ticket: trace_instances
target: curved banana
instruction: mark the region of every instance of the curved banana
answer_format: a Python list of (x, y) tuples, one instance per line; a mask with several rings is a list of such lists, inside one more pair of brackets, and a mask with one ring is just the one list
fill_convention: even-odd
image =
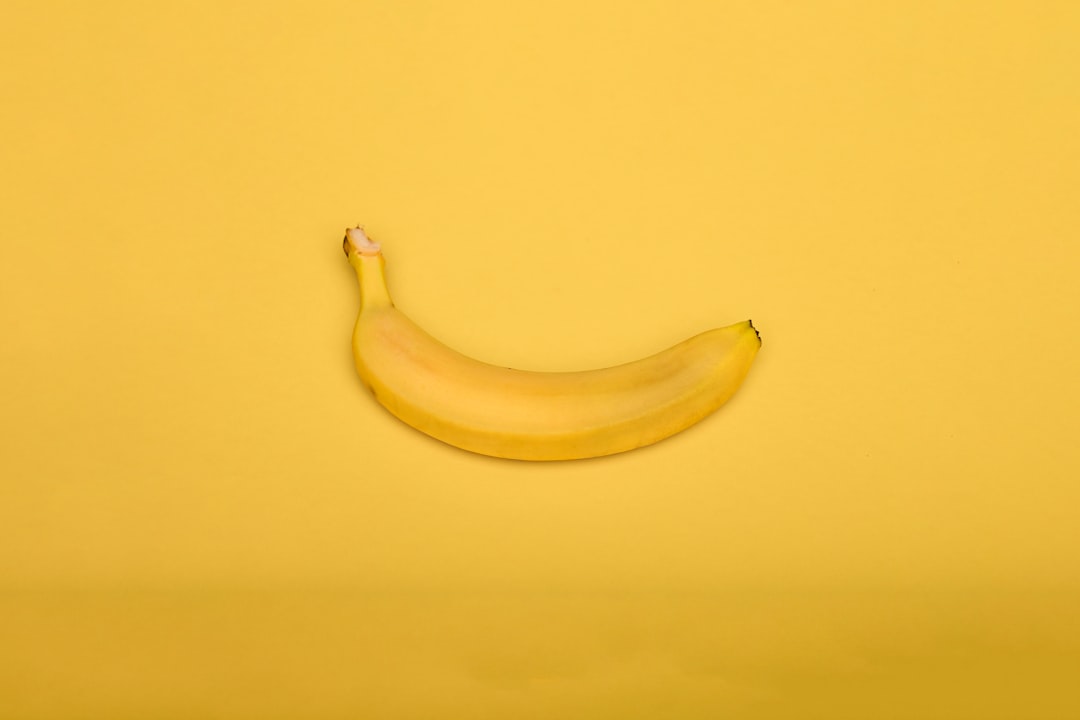
[(750, 321), (704, 332), (653, 356), (607, 369), (560, 373), (514, 370), (480, 362), (465, 356), (437, 341), (394, 307), (386, 286), (381, 248), (358, 227), (347, 230), (344, 249), (361, 285), (361, 307), (354, 331), (353, 348), (358, 374), (380, 404), (405, 423), (446, 443), (481, 454), (523, 460), (565, 460), (608, 455), (655, 443), (691, 426), (723, 405), (741, 384), (760, 347), (760, 338)]

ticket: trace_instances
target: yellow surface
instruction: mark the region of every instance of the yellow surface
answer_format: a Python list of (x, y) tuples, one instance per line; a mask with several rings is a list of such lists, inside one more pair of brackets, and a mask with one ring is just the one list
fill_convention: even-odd
[[(642, 718), (1080, 718), (1080, 505), (1078, 283), (1080, 261), (1080, 4), (1073, 2), (409, 2), (6, 2), (0, 29), (2, 437), (0, 456), (0, 718)], [(604, 460), (542, 465), (485, 459), (442, 445), (395, 421), (362, 391), (349, 352), (358, 291), (340, 246), (343, 227), (361, 221), (384, 246), (397, 305), (440, 339), (475, 357), (510, 366), (556, 370), (602, 366), (642, 356), (705, 329), (753, 317), (765, 344), (741, 393), (715, 416), (661, 445)]]

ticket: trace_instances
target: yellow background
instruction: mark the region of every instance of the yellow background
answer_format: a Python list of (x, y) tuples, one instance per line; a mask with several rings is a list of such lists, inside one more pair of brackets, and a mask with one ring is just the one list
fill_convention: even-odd
[[(2, 164), (0, 552), (0, 717), (9, 718), (806, 718), (1079, 718), (1080, 488), (1077, 277), (1080, 264), (1080, 4), (1073, 2), (405, 2), (6, 2), (0, 33)], [(554, 370), (606, 366), (656, 351), (698, 331), (752, 317), (765, 343), (740, 394), (716, 415), (661, 445), (602, 460), (537, 465), (477, 457), (428, 439), (389, 417), (361, 388), (349, 344), (359, 293), (340, 247), (343, 227), (360, 222), (383, 244), (396, 303), (437, 337), (475, 357), (510, 366)]]

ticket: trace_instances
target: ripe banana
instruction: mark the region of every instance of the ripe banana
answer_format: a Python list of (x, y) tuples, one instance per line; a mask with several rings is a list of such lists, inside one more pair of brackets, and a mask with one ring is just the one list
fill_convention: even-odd
[(484, 455), (525, 460), (565, 460), (608, 455), (655, 443), (691, 426), (722, 406), (741, 384), (762, 344), (750, 320), (704, 332), (653, 356), (607, 369), (560, 373), (513, 370), (473, 360), (440, 343), (394, 307), (386, 285), (382, 249), (358, 227), (347, 230), (343, 248), (361, 283), (361, 306), (353, 337), (353, 351), (359, 376), (380, 404), (405, 423), (446, 443)]

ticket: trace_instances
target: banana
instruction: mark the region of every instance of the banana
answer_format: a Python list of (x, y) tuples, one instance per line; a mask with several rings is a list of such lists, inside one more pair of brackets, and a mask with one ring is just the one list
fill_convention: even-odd
[(658, 354), (615, 367), (577, 372), (538, 372), (509, 369), (471, 359), (436, 340), (395, 307), (386, 286), (382, 249), (359, 227), (347, 229), (343, 248), (357, 274), (361, 290), (361, 306), (353, 336), (353, 349), (358, 375), (380, 404), (403, 422), (435, 438), (465, 450), (495, 457), (539, 461), (576, 459), (608, 455), (655, 443), (683, 430), (714, 412), (734, 394), (746, 375), (761, 345), (760, 337), (750, 320), (698, 334)]

